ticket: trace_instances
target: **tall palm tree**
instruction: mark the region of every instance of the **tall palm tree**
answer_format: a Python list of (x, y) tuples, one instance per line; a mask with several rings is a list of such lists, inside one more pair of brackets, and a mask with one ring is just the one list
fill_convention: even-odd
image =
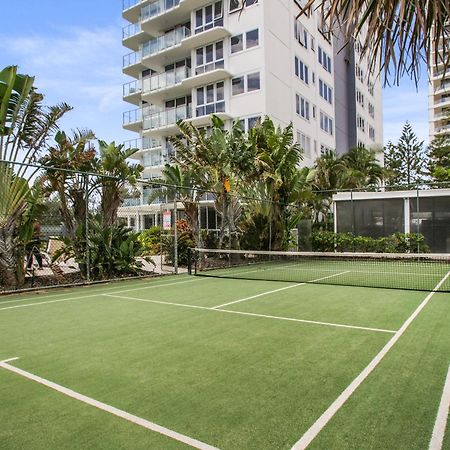
[(371, 186), (377, 185), (381, 183), (385, 176), (385, 171), (377, 159), (377, 154), (375, 150), (359, 146), (349, 150), (349, 151), (340, 158), (345, 167), (342, 177), (342, 183), (344, 188), (351, 189), (365, 189)]
[(437, 48), (440, 42), (448, 42), (450, 35), (449, 23), (450, 19), (450, 5), (448, 0), (416, 1), (407, 0), (308, 0), (304, 7), (299, 7), (299, 14), (308, 14), (314, 9), (318, 9), (331, 31), (344, 36), (344, 43), (351, 43), (358, 38), (362, 45), (362, 53), (368, 56), (370, 68), (375, 70), (378, 66), (385, 76), (386, 81), (392, 75), (394, 82), (398, 83), (401, 77), (406, 74), (415, 79), (416, 85), (420, 74), (422, 60), (429, 64), (443, 63), (445, 70), (450, 66), (450, 52), (439, 52), (433, 53), (433, 48)]
[(18, 226), (29, 205), (28, 201), (32, 196), (30, 188), (30, 183), (37, 171), (32, 169), (25, 164), (35, 162), (38, 155), (48, 139), (58, 129), (58, 122), (64, 114), (71, 110), (70, 106), (64, 103), (50, 107), (43, 106), (43, 96), (37, 92), (33, 86), (35, 78), (25, 75), (18, 74), (16, 66), (10, 66), (0, 71), (0, 271), (4, 280), (10, 288), (22, 284), (24, 278), (23, 261), (23, 244), (18, 241)]
[(138, 164), (130, 164), (127, 158), (131, 158), (138, 150), (137, 148), (131, 149), (124, 149), (124, 145), (116, 145), (114, 141), (108, 145), (105, 141), (99, 140), (99, 156), (96, 166), (96, 173), (99, 173), (98, 181), (101, 191), (101, 208), (104, 227), (110, 227), (116, 222), (118, 209), (123, 199), (124, 190), (128, 186), (134, 187), (138, 179), (143, 170), (142, 166)]

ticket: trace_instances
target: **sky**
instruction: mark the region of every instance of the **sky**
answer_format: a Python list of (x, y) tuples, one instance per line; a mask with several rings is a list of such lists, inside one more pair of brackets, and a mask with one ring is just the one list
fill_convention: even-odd
[[(20, 72), (36, 76), (35, 84), (45, 96), (46, 104), (51, 105), (65, 101), (74, 108), (61, 122), (61, 129), (68, 130), (78, 128), (92, 129), (101, 140), (120, 142), (135, 138), (136, 134), (122, 129), (122, 112), (136, 108), (122, 101), (122, 84), (131, 80), (122, 73), (122, 57), (128, 51), (121, 45), (122, 27), (125, 23), (121, 17), (122, 0), (23, 0), (19, 9), (14, 2), (3, 2), (2, 7), (2, 21), (0, 29), (0, 67), (19, 65)], [(424, 71), (417, 90), (411, 79), (403, 78), (399, 86), (385, 88), (383, 93), (384, 115), (384, 141), (398, 141), (404, 122), (409, 121), (420, 140), (428, 141), (428, 105), (426, 71)]]

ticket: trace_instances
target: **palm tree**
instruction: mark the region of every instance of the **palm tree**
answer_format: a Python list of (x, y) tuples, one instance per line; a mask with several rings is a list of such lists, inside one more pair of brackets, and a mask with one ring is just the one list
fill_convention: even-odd
[[(300, 170), (299, 165), (302, 159), (302, 150), (294, 140), (292, 124), (283, 129), (275, 126), (272, 120), (266, 117), (263, 121), (250, 131), (248, 137), (248, 144), (254, 157), (254, 171), (250, 179), (252, 183), (247, 190), (250, 198), (256, 198), (257, 208), (262, 214), (266, 214), (271, 228), (270, 248), (278, 250), (286, 249), (289, 243), (290, 230), (296, 226), (301, 217), (299, 213), (300, 201), (308, 183), (311, 178), (308, 170)], [(262, 203), (267, 206), (261, 207)], [(253, 200), (249, 200), (250, 205)]]
[(114, 141), (108, 145), (105, 141), (99, 140), (99, 158), (96, 165), (96, 173), (102, 176), (97, 177), (101, 192), (101, 208), (104, 227), (110, 227), (117, 221), (117, 211), (123, 199), (124, 190), (128, 186), (134, 187), (139, 177), (143, 170), (142, 166), (138, 164), (130, 164), (128, 161), (139, 149), (124, 149), (124, 145), (116, 145)]
[(362, 54), (368, 56), (370, 69), (375, 70), (378, 66), (387, 81), (393, 73), (393, 80), (397, 83), (405, 73), (418, 82), (421, 62), (425, 61), (431, 64), (444, 63), (444, 72), (450, 65), (450, 52), (439, 52), (433, 53), (433, 48), (438, 48), (439, 44), (448, 41), (450, 34), (449, 24), (450, 20), (450, 8), (447, 0), (420, 1), (402, 0), (393, 0), (389, 1), (381, 0), (309, 0), (304, 7), (300, 7), (299, 14), (309, 14), (312, 9), (319, 10), (332, 33), (343, 35), (344, 44), (351, 43), (357, 38), (362, 44)]
[(37, 92), (33, 86), (35, 78), (25, 75), (17, 74), (17, 66), (10, 66), (0, 71), (0, 272), (5, 283), (10, 287), (22, 285), (24, 279), (23, 252), (24, 245), (18, 239), (18, 226), (29, 205), (28, 201), (32, 198), (30, 183), (37, 171), (30, 168), (26, 163), (33, 163), (49, 137), (56, 131), (58, 122), (64, 114), (71, 110), (70, 106), (64, 103), (50, 107), (43, 107), (43, 96)]
[(367, 149), (361, 146), (350, 149), (350, 150), (340, 158), (345, 167), (342, 178), (343, 187), (350, 189), (365, 189), (371, 186), (378, 185), (383, 181), (385, 174), (384, 168), (382, 167), (377, 159), (377, 152), (372, 149)]
[(211, 127), (209, 131), (198, 129), (188, 122), (179, 122), (178, 126), (181, 133), (181, 137), (172, 138), (171, 141), (177, 150), (176, 162), (180, 167), (182, 171), (188, 171), (196, 173), (198, 184), (204, 192), (209, 191), (214, 193), (214, 199), (215, 208), (221, 219), (221, 227), (219, 237), (219, 249), (223, 244), (226, 229), (230, 238), (230, 245), (234, 248), (238, 248), (238, 233), (236, 223), (242, 211), (241, 205), (235, 195), (239, 181), (242, 177), (243, 171), (251, 165), (251, 159), (245, 157), (248, 153), (244, 144), (244, 134), (238, 123), (234, 124), (231, 130), (224, 130), (224, 122), (214, 114), (211, 118)]

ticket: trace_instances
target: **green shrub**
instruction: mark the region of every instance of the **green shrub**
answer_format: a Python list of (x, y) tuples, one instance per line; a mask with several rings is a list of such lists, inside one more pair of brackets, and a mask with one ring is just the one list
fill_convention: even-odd
[[(177, 220), (177, 234), (178, 266), (187, 266), (189, 257), (189, 248), (195, 247), (195, 241), (191, 230), (190, 230), (189, 226), (185, 220)], [(166, 262), (170, 264), (174, 264), (174, 238), (173, 234), (163, 234), (162, 239), (162, 252), (166, 257)]]
[(320, 252), (363, 252), (386, 253), (426, 253), (430, 251), (429, 247), (425, 243), (425, 237), (421, 234), (412, 234), (396, 233), (390, 236), (380, 238), (376, 239), (371, 237), (363, 236), (355, 236), (350, 233), (334, 233), (330, 231), (317, 231), (312, 233), (312, 245), (313, 251)]
[(143, 231), (139, 234), (138, 239), (149, 253), (153, 255), (159, 254), (161, 250), (161, 231), (160, 227), (155, 226)]

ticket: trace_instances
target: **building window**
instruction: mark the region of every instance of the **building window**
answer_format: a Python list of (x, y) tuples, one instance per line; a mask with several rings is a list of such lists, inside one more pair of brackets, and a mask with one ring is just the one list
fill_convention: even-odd
[(223, 26), (223, 12), (222, 1), (218, 1), (195, 11), (195, 34), (205, 31), (218, 26)]
[(310, 103), (303, 97), (298, 94), (296, 94), (296, 113), (304, 119), (309, 121), (310, 117)]
[(375, 109), (373, 105), (369, 102), (368, 106), (368, 110), (369, 114), (373, 119), (375, 114)]
[(247, 92), (252, 92), (260, 89), (260, 72), (255, 72), (257, 73), (252, 73), (245, 76), (236, 77), (232, 79), (232, 94), (233, 96), (241, 94)]
[(197, 88), (197, 100), (196, 115), (197, 117), (226, 111), (225, 110), (224, 87), (224, 81)]
[(320, 128), (327, 133), (332, 135), (333, 133), (333, 120), (326, 114), (321, 111), (320, 114)]
[(364, 108), (365, 104), (364, 100), (364, 96), (357, 88), (356, 93), (356, 99), (359, 105), (363, 108)]
[(331, 59), (325, 51), (319, 46), (318, 49), (318, 60), (319, 62), (324, 68), (326, 70), (330, 73), (331, 73)]
[(358, 115), (357, 118), (357, 125), (358, 129), (359, 129), (363, 132), (365, 132), (365, 121), (362, 117)]
[(369, 93), (373, 96), (374, 94), (374, 84), (372, 82), (368, 81), (368, 84), (367, 82)]
[(246, 0), (245, 4), (244, 6), (242, 0), (230, 0), (229, 7), (229, 12), (232, 13), (240, 10), (244, 7), (247, 7), (252, 5), (258, 3), (258, 0)]
[(311, 138), (300, 131), (297, 131), (297, 141), (299, 145), (303, 151), (306, 158), (311, 158)]
[(321, 97), (329, 103), (332, 104), (332, 88), (327, 85), (323, 80), (319, 79), (319, 93)]
[(332, 151), (332, 149), (324, 144), (321, 144), (320, 147), (320, 151), (321, 155), (323, 155), (327, 152)]
[(355, 71), (356, 77), (362, 84), (364, 80), (364, 75), (363, 71), (359, 65), (357, 63), (355, 66)]
[(297, 57), (295, 57), (295, 63), (294, 61), (295, 67), (295, 75), (307, 84), (309, 84), (309, 70), (307, 65), (301, 60)]
[(369, 136), (372, 141), (375, 141), (375, 129), (371, 126), (369, 126)]
[(253, 116), (251, 117), (243, 118), (239, 120), (239, 122), (243, 131), (247, 132), (253, 128), (261, 121), (261, 117), (259, 116)]
[(224, 69), (224, 62), (223, 41), (219, 41), (214, 44), (207, 45), (207, 46), (196, 49), (196, 66), (195, 73), (196, 75), (218, 69)]
[(255, 29), (248, 32), (244, 34), (235, 35), (230, 38), (231, 48), (231, 54), (235, 53), (258, 46), (259, 44), (259, 30)]
[(295, 19), (294, 26), (294, 36), (297, 41), (306, 49), (308, 48), (308, 33), (306, 29), (301, 23), (300, 21), (296, 20)]

